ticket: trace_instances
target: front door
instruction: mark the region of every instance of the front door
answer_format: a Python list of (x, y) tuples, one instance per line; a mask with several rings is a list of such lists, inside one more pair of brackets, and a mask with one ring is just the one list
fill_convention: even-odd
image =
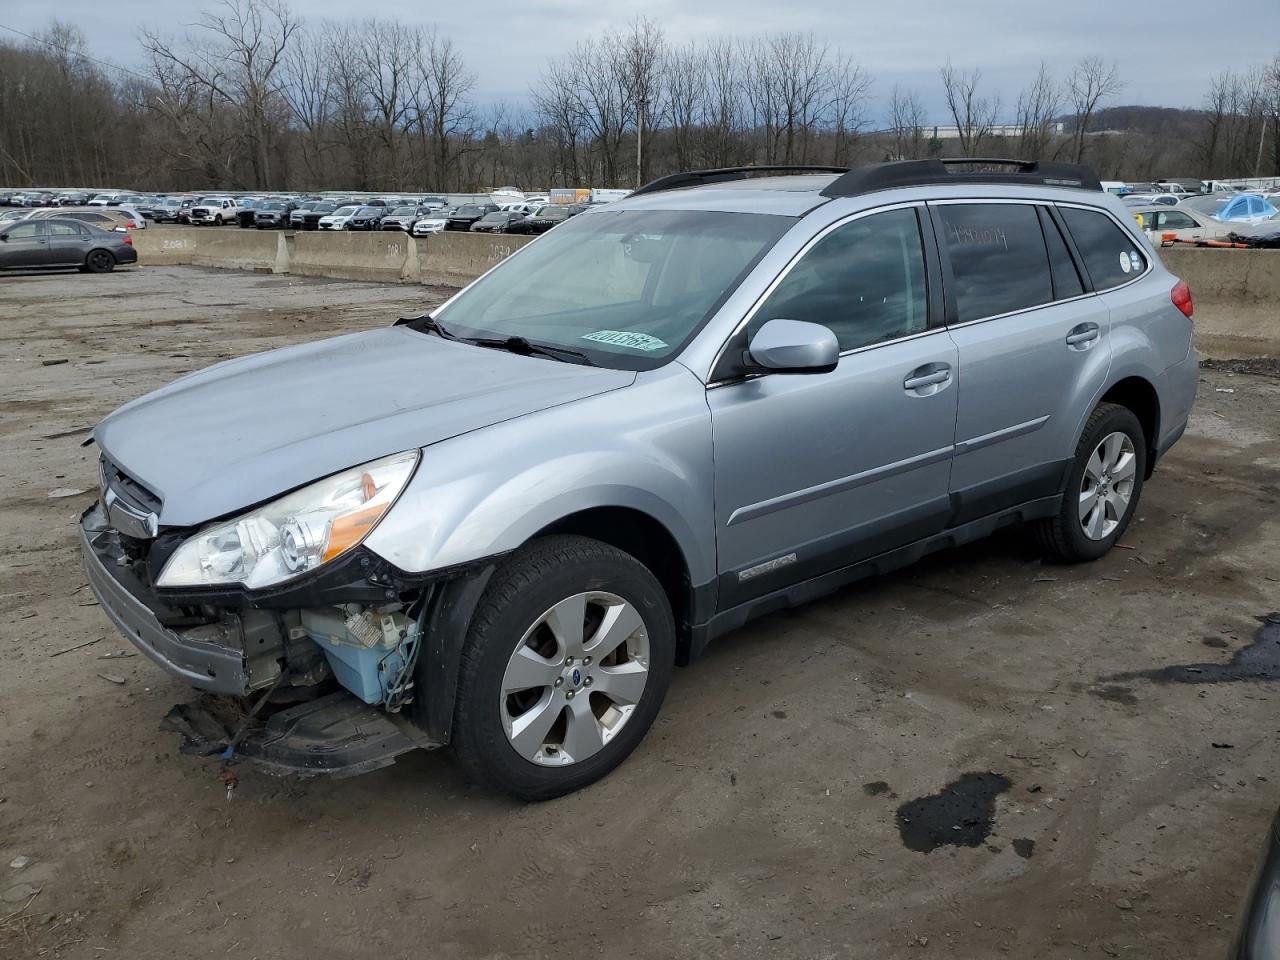
[(956, 411), (956, 347), (931, 308), (921, 233), (922, 207), (906, 206), (856, 217), (829, 228), (793, 264), (754, 311), (747, 326), (747, 339), (768, 320), (781, 318), (821, 323), (836, 332), (842, 353), (837, 370), (820, 374), (769, 374), (712, 385), (707, 392), (713, 423), (720, 610), (938, 532), (945, 524)]
[(52, 265), (68, 266), (82, 264), (88, 251), (90, 237), (87, 230), (74, 223), (66, 222), (50, 222), (46, 224), (48, 235), (48, 263)]
[(5, 267), (31, 267), (44, 265), (47, 261), (47, 243), (43, 222), (28, 220), (8, 229), (5, 240), (0, 242), (0, 256)]

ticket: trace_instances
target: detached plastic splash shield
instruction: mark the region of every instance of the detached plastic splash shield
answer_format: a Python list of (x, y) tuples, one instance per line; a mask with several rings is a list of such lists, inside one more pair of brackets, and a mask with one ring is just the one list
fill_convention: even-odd
[[(278, 711), (264, 721), (251, 721), (228, 759), (243, 761), (276, 775), (350, 777), (390, 765), (400, 755), (414, 749), (437, 747), (406, 721), (362, 702), (348, 692), (338, 692)], [(226, 754), (236, 732), (208, 706), (198, 701), (174, 706), (161, 722), (160, 729), (180, 734), (184, 738), (179, 750), (184, 754), (207, 757)]]

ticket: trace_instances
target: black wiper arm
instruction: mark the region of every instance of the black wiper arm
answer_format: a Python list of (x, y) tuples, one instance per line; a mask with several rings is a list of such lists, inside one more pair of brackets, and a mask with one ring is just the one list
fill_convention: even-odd
[(459, 338), (464, 342), (483, 347), (500, 349), (521, 355), (539, 355), (589, 365), (595, 365), (585, 353), (568, 348), (533, 343), (522, 336), (511, 336), (503, 338)]
[(449, 331), (429, 314), (423, 314), (415, 317), (402, 317), (396, 320), (395, 326), (405, 325), (418, 332), (429, 333), (434, 333), (445, 339), (456, 340), (461, 339)]

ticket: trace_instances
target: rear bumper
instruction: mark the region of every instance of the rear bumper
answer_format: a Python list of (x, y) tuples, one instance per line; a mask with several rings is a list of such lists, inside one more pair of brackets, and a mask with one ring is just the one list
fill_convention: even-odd
[(144, 655), (167, 672), (197, 688), (215, 693), (244, 696), (249, 693), (249, 672), (243, 650), (189, 639), (161, 625), (154, 612), (111, 572), (121, 554), (117, 535), (107, 525), (100, 506), (96, 504), (82, 515), (80, 522), (81, 555), (91, 589), (109, 619)]
[(1193, 348), (1186, 359), (1172, 365), (1163, 372), (1158, 390), (1161, 410), (1161, 423), (1160, 436), (1156, 444), (1156, 457), (1157, 463), (1184, 434), (1197, 393), (1199, 382), (1198, 361)]
[(115, 252), (116, 263), (120, 265), (137, 263), (138, 259), (138, 255), (136, 249), (131, 246), (126, 246)]

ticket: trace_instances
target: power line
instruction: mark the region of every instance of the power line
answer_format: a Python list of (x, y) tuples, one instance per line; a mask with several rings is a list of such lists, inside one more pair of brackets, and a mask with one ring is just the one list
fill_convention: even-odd
[(44, 45), (67, 55), (80, 58), (110, 69), (118, 71), (146, 82), (152, 82), (149, 78), (129, 69), (91, 56), (82, 52), (59, 45), (50, 40), (31, 35), (0, 23), (0, 28), (27, 39)]

